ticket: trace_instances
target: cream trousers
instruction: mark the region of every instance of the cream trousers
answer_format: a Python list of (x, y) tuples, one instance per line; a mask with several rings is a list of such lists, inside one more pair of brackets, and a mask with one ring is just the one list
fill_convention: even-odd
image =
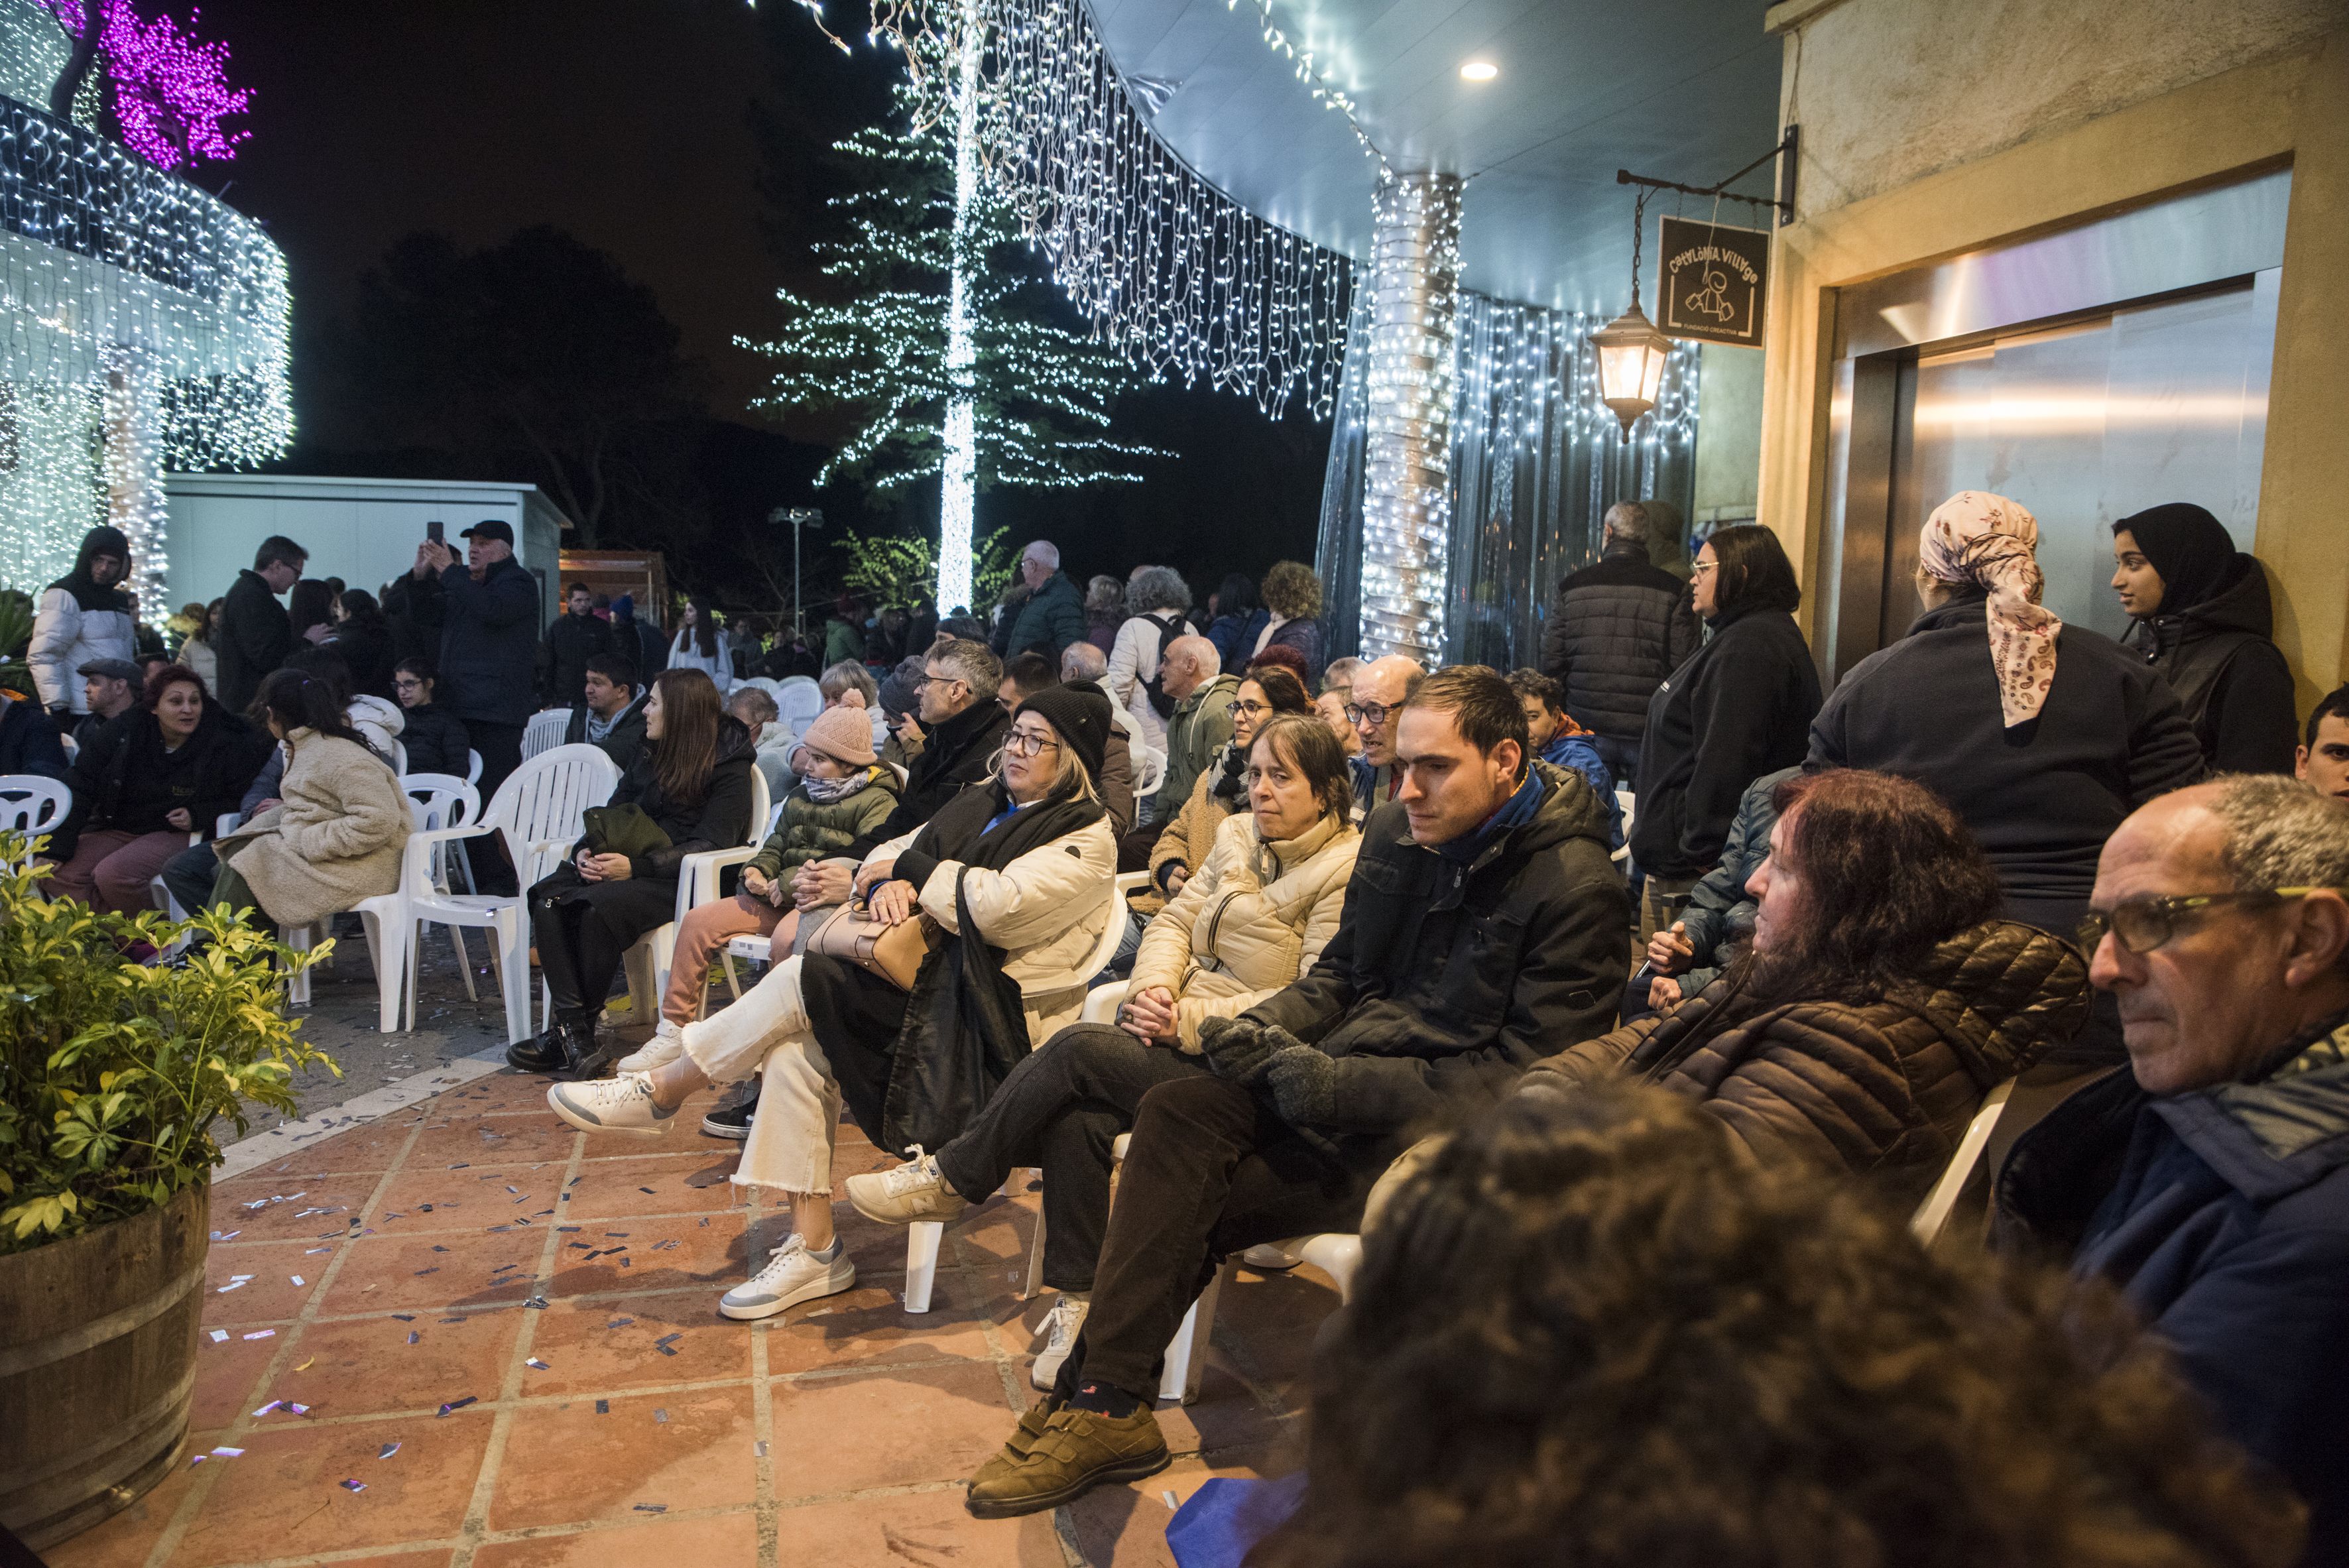
[(757, 1110), (733, 1183), (807, 1194), (831, 1192), (833, 1151), (843, 1100), (810, 1024), (801, 995), (802, 957), (793, 955), (774, 965), (756, 986), (712, 1017), (683, 1026), (681, 1043), (686, 1053), (712, 1082), (739, 1082), (758, 1072), (761, 1084)]

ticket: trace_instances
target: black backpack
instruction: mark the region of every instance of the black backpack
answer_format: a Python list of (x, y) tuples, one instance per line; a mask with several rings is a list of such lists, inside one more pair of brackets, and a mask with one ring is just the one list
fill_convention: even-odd
[(1144, 614), (1139, 617), (1158, 629), (1161, 634), (1157, 654), (1158, 674), (1142, 684), (1154, 711), (1163, 719), (1170, 719), (1174, 714), (1178, 700), (1166, 694), (1163, 687), (1165, 654), (1172, 641), (1185, 634), (1184, 624), (1179, 619)]

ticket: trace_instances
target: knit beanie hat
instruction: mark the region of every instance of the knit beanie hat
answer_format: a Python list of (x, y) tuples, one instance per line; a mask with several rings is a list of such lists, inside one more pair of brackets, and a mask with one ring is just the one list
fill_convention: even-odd
[(1089, 680), (1045, 687), (1028, 697), (1013, 714), (1034, 712), (1051, 725), (1061, 743), (1074, 750), (1098, 789), (1112, 720), (1109, 697), (1099, 685)]
[(802, 771), (800, 751), (812, 750), (851, 767), (870, 767), (878, 760), (872, 746), (871, 718), (865, 709), (842, 707), (823, 710), (803, 733), (790, 759), (795, 771)]

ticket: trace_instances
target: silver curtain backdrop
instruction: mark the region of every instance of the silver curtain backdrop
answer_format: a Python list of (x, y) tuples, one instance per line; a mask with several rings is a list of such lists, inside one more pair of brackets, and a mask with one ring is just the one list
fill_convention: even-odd
[[(1595, 354), (1586, 340), (1600, 323), (1586, 315), (1507, 304), (1464, 291), (1459, 297), (1452, 456), (1452, 503), (1444, 647), (1445, 663), (1485, 663), (1504, 670), (1538, 664), (1543, 628), (1559, 580), (1596, 558), (1599, 524), (1608, 507), (1621, 499), (1657, 500), (1671, 504), (1684, 525), (1692, 510), (1698, 379), (1696, 346), (1678, 344), (1667, 364), (1657, 409), (1638, 421), (1627, 444), (1617, 418), (1598, 398)], [(1318, 545), (1331, 658), (1359, 652), (1368, 344), (1359, 290), (1334, 415)]]

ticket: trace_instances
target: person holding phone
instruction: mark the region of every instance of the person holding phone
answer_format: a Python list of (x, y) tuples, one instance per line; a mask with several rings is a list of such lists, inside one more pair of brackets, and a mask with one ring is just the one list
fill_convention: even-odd
[(406, 586), (412, 614), (426, 607), (419, 601), (437, 595), (440, 628), (438, 702), (462, 721), (483, 766), (478, 784), (485, 800), (520, 766), (523, 732), (534, 707), (539, 599), (537, 583), (514, 558), (512, 527), (502, 520), (488, 518), (463, 531), (467, 554), (461, 562), (431, 522)]

